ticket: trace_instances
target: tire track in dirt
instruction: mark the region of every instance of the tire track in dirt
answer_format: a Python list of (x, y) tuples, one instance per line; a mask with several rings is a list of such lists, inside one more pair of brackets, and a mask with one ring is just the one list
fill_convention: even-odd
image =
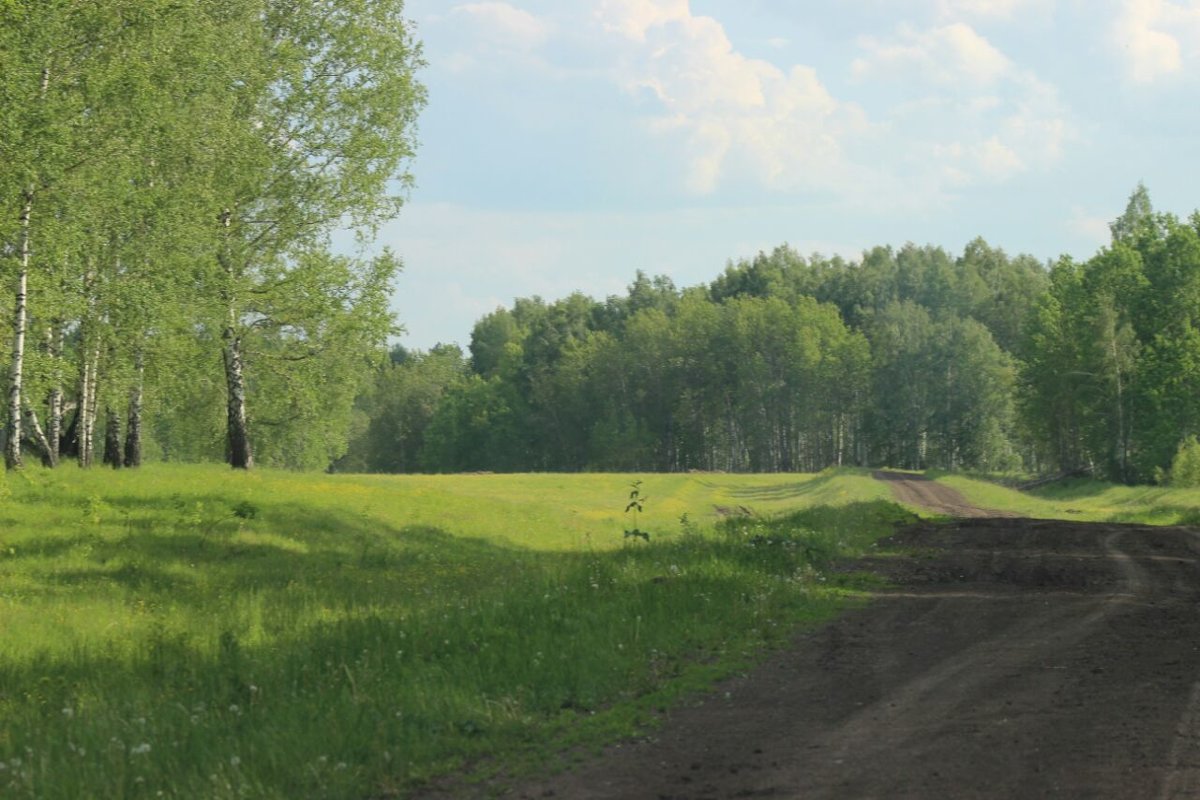
[(1200, 680), (1194, 686), (1190, 698), (1178, 725), (1176, 736), (1168, 761), (1169, 772), (1160, 795), (1161, 800), (1177, 800), (1181, 798), (1200, 798)]
[(752, 797), (791, 798), (1070, 797), (1200, 799), (1200, 535), (1191, 529), (1019, 519), (973, 506), (956, 491), (916, 475), (880, 471), (898, 500), (956, 518), (948, 525), (920, 524), (894, 537), (889, 544), (912, 555), (862, 559), (846, 569), (871, 570), (891, 581), (867, 605), (796, 639), (793, 647), (689, 706), (670, 712), (661, 728), (639, 741), (618, 744), (573, 771), (519, 786), (457, 787), (428, 797), (484, 797), (691, 800)]
[[(1098, 598), (1072, 596), (1069, 602), (1047, 603), (1044, 611), (1030, 615), (1007, 629), (1004, 636), (985, 639), (917, 676), (907, 684), (894, 690), (887, 709), (881, 713), (877, 710), (864, 711), (838, 732), (841, 761), (853, 755), (871, 761), (887, 757), (888, 751), (905, 745), (889, 737), (874, 735), (875, 731), (931, 730), (945, 719), (963, 715), (974, 697), (988, 693), (997, 673), (1018, 674), (1046, 661), (1055, 650), (1071, 647), (1083, 639), (1114, 610), (1112, 599), (1137, 596), (1146, 579), (1137, 565), (1114, 545), (1121, 534), (1115, 531), (1104, 540), (1106, 555), (1118, 564), (1122, 577), (1116, 591)], [(915, 743), (918, 752), (926, 749), (924, 743)]]
[[(1193, 685), (1191, 693), (1179, 719), (1167, 763), (1168, 773), (1159, 796), (1161, 800), (1179, 800), (1183, 798), (1200, 798), (1200, 678)], [(1190, 537), (1191, 550), (1200, 553), (1200, 534), (1192, 533)], [(1185, 588), (1177, 585), (1176, 590)]]

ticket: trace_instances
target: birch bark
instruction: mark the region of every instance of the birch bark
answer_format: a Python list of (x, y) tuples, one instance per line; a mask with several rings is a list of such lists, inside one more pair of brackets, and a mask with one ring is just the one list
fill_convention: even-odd
[(141, 466), (142, 454), (141, 431), (144, 376), (144, 359), (143, 352), (139, 349), (135, 357), (135, 376), (134, 383), (130, 390), (123, 463), (125, 467), (135, 468)]
[(49, 354), (55, 366), (54, 384), (49, 393), (47, 402), (49, 413), (47, 434), (52, 462), (56, 466), (61, 456), (60, 450), (63, 431), (64, 399), (61, 362), (64, 340), (63, 325), (55, 321), (50, 333)]
[(33, 191), (27, 191), (20, 219), (20, 256), (15, 295), (15, 305), (13, 323), (13, 347), (10, 371), (9, 411), (6, 429), (5, 463), (8, 470), (23, 466), (21, 448), (22, 416), (22, 389), (27, 307), (28, 275), (30, 262), (30, 221), (33, 204)]
[(253, 456), (249, 435), (246, 408), (246, 391), (241, 338), (237, 335), (232, 320), (223, 333), (224, 345), (223, 352), (227, 385), (227, 419), (229, 462), (234, 469), (249, 469), (253, 467)]
[(106, 420), (105, 441), (102, 459), (102, 463), (118, 470), (123, 466), (121, 451), (121, 435), (120, 431), (121, 417), (117, 410), (110, 406), (106, 406)]

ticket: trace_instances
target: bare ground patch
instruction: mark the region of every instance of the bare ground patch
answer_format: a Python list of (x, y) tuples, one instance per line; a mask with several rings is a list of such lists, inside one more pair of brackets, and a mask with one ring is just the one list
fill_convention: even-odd
[(873, 477), (889, 484), (894, 498), (901, 503), (920, 506), (939, 514), (957, 518), (998, 517), (1015, 517), (1011, 513), (980, 508), (973, 505), (959, 492), (920, 475), (880, 470), (872, 473)]
[[(867, 558), (846, 568), (876, 571), (891, 582), (865, 606), (806, 634), (748, 675), (731, 680), (669, 715), (662, 726), (643, 739), (621, 743), (573, 771), (515, 786), (457, 787), (446, 797), (708, 799), (712, 798), (1014, 797), (1171, 798), (1200, 797), (1200, 536), (1192, 529), (971, 517), (946, 525), (920, 524), (894, 537), (886, 545), (914, 555)], [(937, 502), (959, 509), (959, 503), (940, 494)]]

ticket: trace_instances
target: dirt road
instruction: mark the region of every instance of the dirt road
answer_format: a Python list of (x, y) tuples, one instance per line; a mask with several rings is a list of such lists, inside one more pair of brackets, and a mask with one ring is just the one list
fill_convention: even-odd
[(913, 548), (916, 556), (876, 558), (855, 565), (884, 574), (894, 583), (864, 607), (804, 636), (747, 676), (727, 682), (701, 701), (675, 712), (646, 740), (612, 747), (604, 756), (572, 772), (507, 791), (507, 797), (697, 800), (704, 798), (1200, 798), (1200, 534), (1191, 529), (981, 518), (941, 526), (921, 525), (895, 536), (894, 545)]
[(958, 491), (916, 474), (880, 470), (873, 472), (873, 477), (889, 484), (896, 500), (902, 503), (919, 506), (936, 513), (958, 518), (1009, 517), (1014, 516), (1006, 512), (984, 509), (973, 506)]

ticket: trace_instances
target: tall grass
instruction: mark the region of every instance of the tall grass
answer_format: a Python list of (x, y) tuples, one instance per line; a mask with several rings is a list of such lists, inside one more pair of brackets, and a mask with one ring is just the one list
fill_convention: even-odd
[(333, 798), (401, 795), (413, 785), (491, 755), (538, 760), (569, 742), (596, 742), (649, 722), (659, 706), (747, 663), (803, 621), (823, 618), (842, 602), (847, 590), (824, 580), (823, 564), (861, 548), (908, 517), (863, 475), (779, 476), (645, 476), (647, 543), (622, 541), (626, 475), (461, 476), (381, 478), (228, 472), (219, 468), (158, 466), (134, 473), (27, 470), (7, 477), (0, 516), (0, 796), (7, 798)]

